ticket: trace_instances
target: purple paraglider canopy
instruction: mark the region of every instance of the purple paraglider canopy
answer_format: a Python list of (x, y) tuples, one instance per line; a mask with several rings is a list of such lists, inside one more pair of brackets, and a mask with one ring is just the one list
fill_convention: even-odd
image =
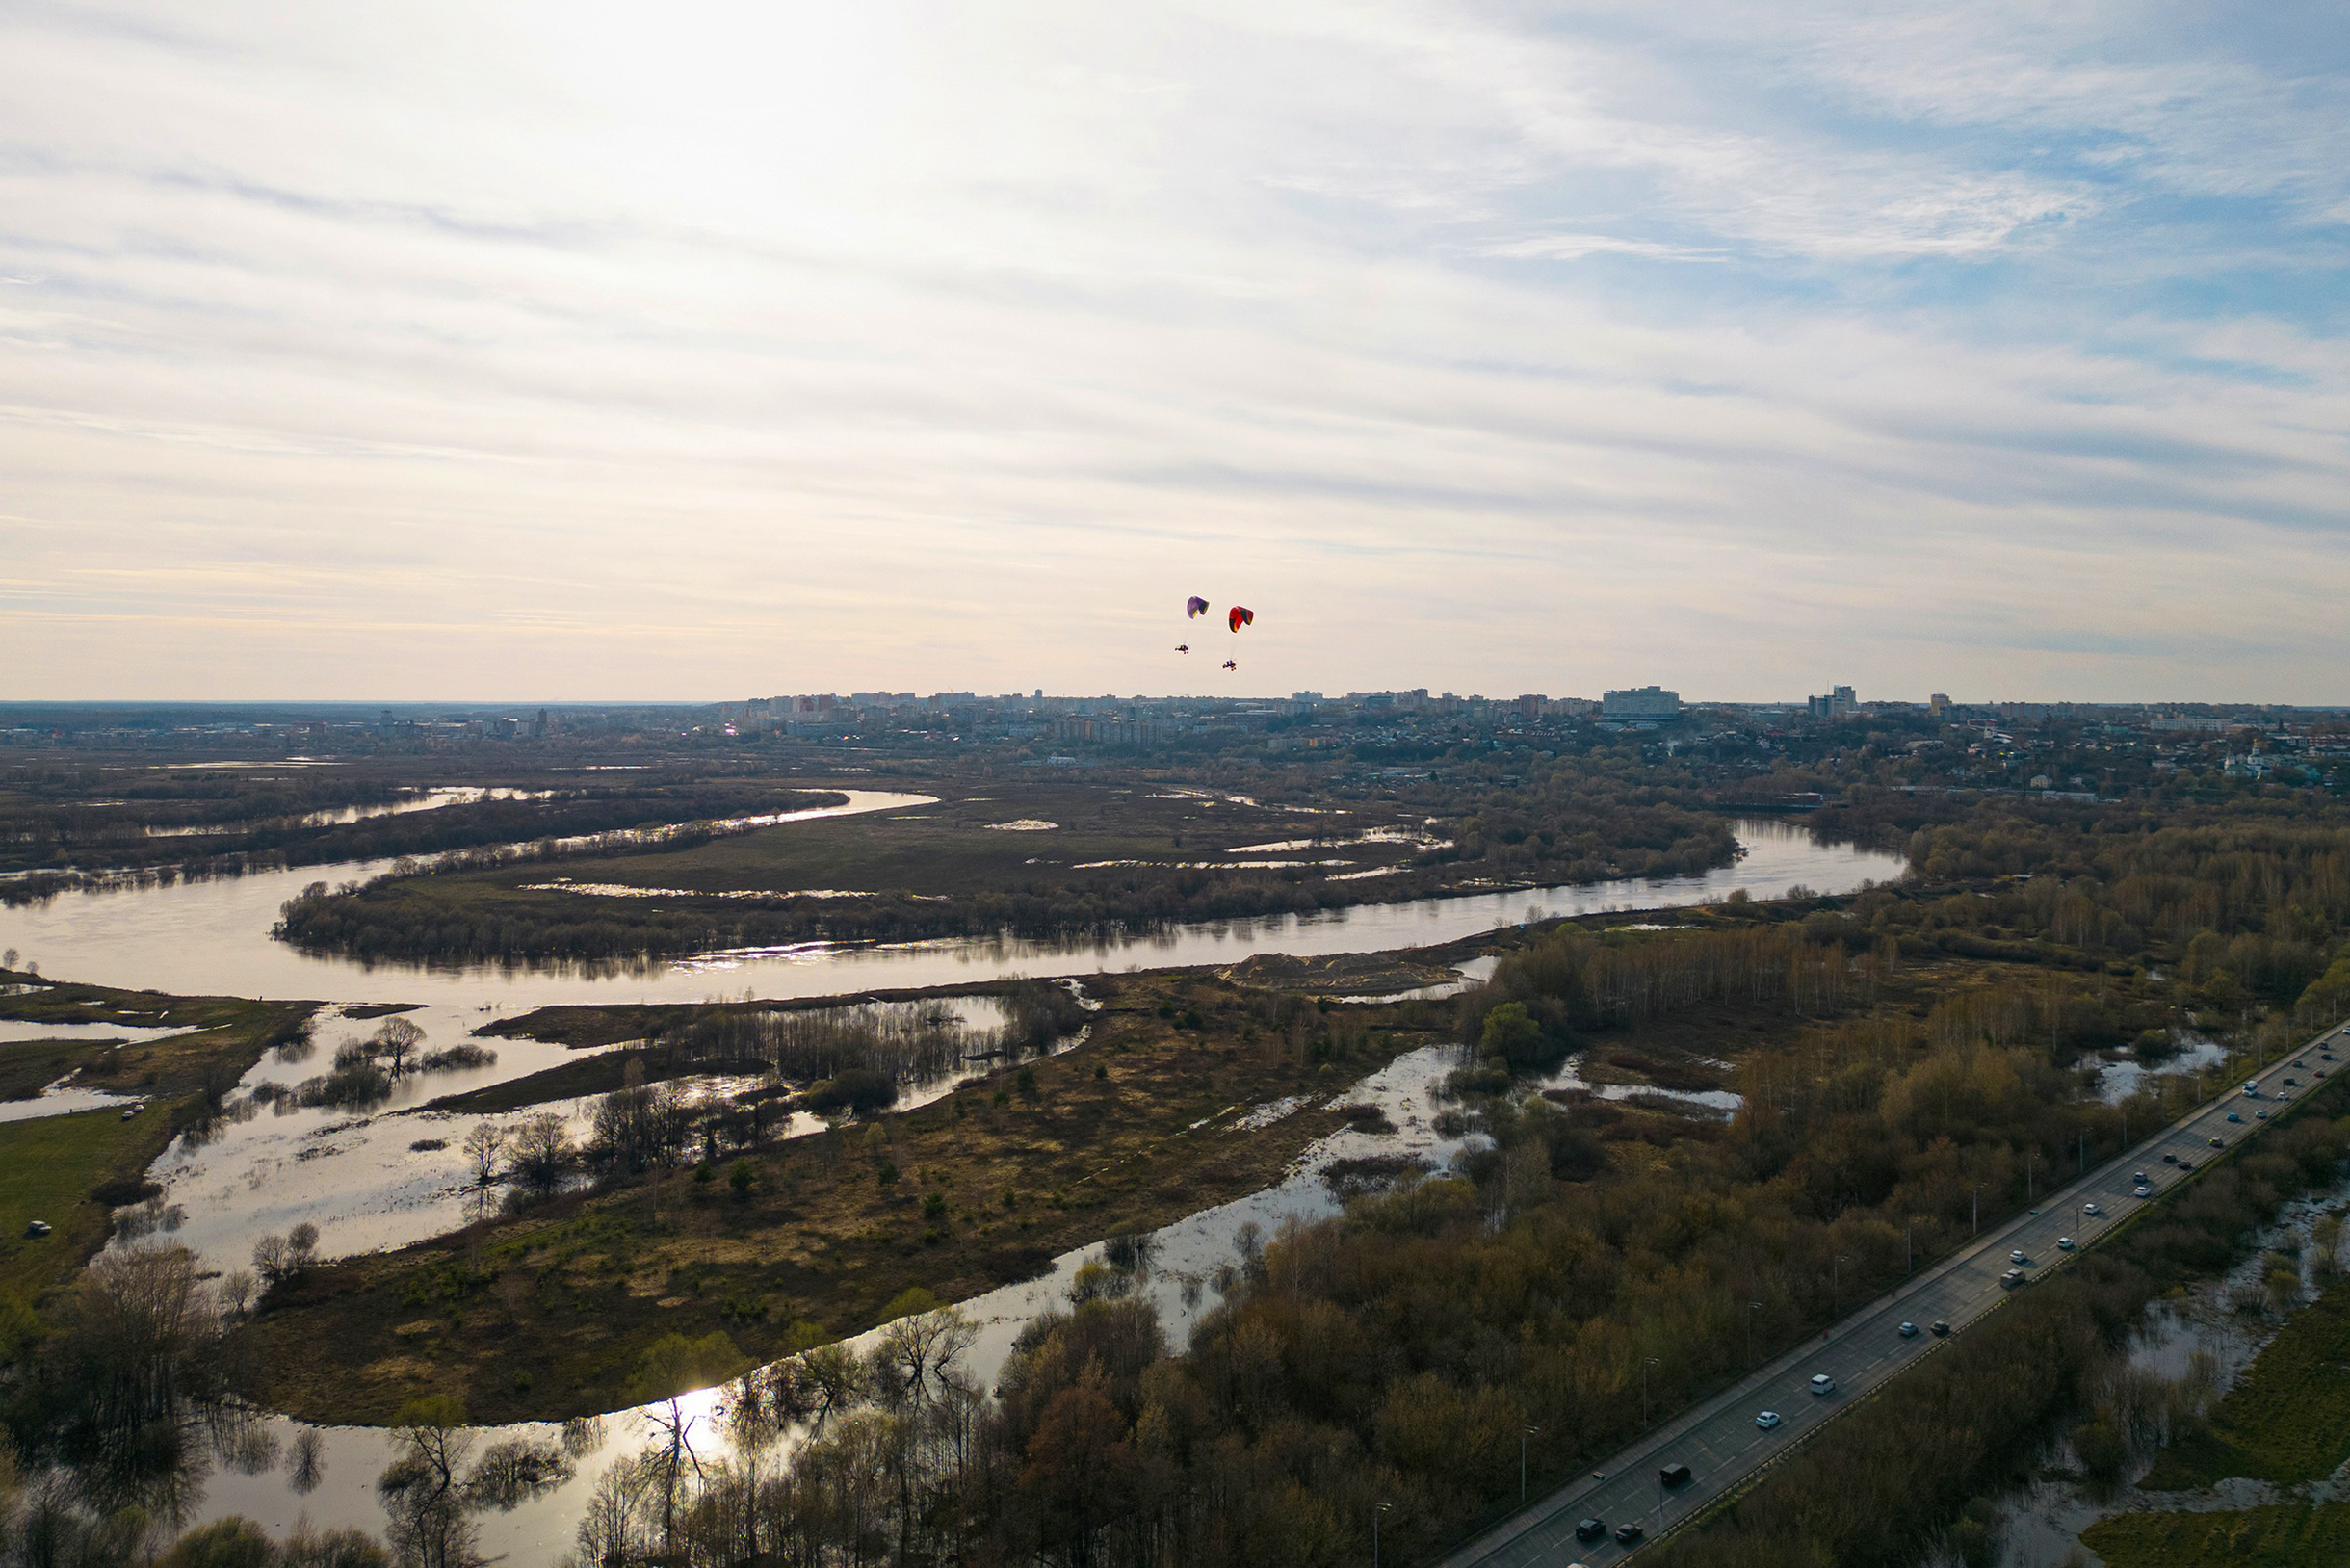
[(1210, 603), (1206, 598), (1194, 595), (1187, 600), (1187, 618), (1196, 618), (1210, 610)]

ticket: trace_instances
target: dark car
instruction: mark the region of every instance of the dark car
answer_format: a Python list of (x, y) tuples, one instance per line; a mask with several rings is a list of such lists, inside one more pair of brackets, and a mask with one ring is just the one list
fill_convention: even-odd
[(1691, 1472), (1688, 1464), (1676, 1462), (1660, 1467), (1658, 1474), (1660, 1485), (1670, 1488), (1676, 1488), (1686, 1484), (1691, 1479)]
[(1951, 1331), (1951, 1325), (1945, 1320), (1935, 1320), (1930, 1326), (1930, 1332), (1937, 1337), (1947, 1337)]
[(1621, 1544), (1630, 1545), (1641, 1539), (1644, 1533), (1643, 1528), (1638, 1523), (1627, 1522), (1617, 1526), (1613, 1533), (1616, 1540)]
[(2209, 1145), (2214, 1148), (2220, 1148), (2224, 1147), (2224, 1140), (2217, 1137), (2213, 1137), (2208, 1139)]
[(2298, 1079), (2291, 1077), (2287, 1077), (2283, 1081), (2286, 1086), (2295, 1087), (2300, 1086)]
[(2162, 1157), (2164, 1163), (2174, 1164), (2178, 1164), (2178, 1156), (2174, 1153), (2165, 1153)]
[(1576, 1535), (1579, 1541), (1587, 1542), (1596, 1541), (1606, 1534), (1607, 1529), (1600, 1518), (1590, 1517), (1580, 1521), (1576, 1528)]

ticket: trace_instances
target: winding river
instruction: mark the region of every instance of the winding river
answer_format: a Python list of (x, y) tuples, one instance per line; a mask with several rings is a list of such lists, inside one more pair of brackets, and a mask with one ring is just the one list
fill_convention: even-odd
[[(280, 904), (309, 882), (364, 880), (387, 863), (360, 862), (153, 887), (97, 890), (0, 911), (0, 941), (61, 979), (176, 992), (315, 999), (334, 1005), (321, 1032), (329, 1041), (345, 1006), (408, 1002), (431, 1047), (457, 1042), (486, 1019), (544, 1005), (815, 997), (1018, 977), (1068, 977), (1165, 966), (1234, 963), (1255, 953), (1311, 955), (1429, 946), (1543, 918), (1614, 911), (1662, 910), (1719, 901), (1737, 889), (1769, 900), (1797, 885), (1831, 894), (1901, 875), (1898, 856), (1815, 842), (1799, 824), (1759, 818), (1735, 824), (1744, 852), (1735, 865), (1696, 875), (1361, 905), (1318, 914), (1188, 926), (1101, 942), (955, 940), (864, 948), (822, 945), (709, 955), (617, 970), (384, 966), (303, 954), (269, 937)], [(454, 1150), (473, 1118), (418, 1111), (423, 1100), (513, 1078), (572, 1055), (534, 1041), (502, 1040), (496, 1064), (406, 1082), (400, 1097), (364, 1119), (318, 1110), (254, 1116), (197, 1148), (176, 1143), (153, 1169), (179, 1214), (172, 1234), (217, 1268), (241, 1265), (254, 1238), (310, 1219), (328, 1256), (402, 1244), (454, 1228), (465, 1218), (464, 1178)], [(1345, 1129), (1317, 1143), (1279, 1185), (1177, 1221), (1161, 1232), (1158, 1267), (1145, 1286), (1176, 1344), (1204, 1304), (1200, 1281), (1230, 1254), (1239, 1230), (1334, 1211), (1320, 1173), (1335, 1159), (1402, 1152), (1440, 1165), (1459, 1145), (1434, 1132), (1430, 1089), (1449, 1064), (1441, 1050), (1410, 1053), (1344, 1093), (1384, 1107), (1397, 1130), (1377, 1136)], [(281, 1533), (305, 1515), (314, 1525), (383, 1528), (372, 1482), (388, 1459), (384, 1433), (364, 1427), (316, 1430), (322, 1469), (302, 1486), (289, 1458), (301, 1426), (275, 1417), (266, 1424), (283, 1462), (211, 1471), (190, 1521), (240, 1512)], [(606, 1417), (602, 1441), (568, 1485), (482, 1524), (483, 1551), (524, 1564), (551, 1563), (567, 1551), (589, 1487), (613, 1459), (647, 1441), (640, 1412)], [(970, 1367), (990, 1379), (1023, 1324), (1059, 1303), (1069, 1277), (1098, 1247), (1061, 1257), (1051, 1275), (994, 1291), (962, 1305), (982, 1331)], [(853, 790), (847, 804), (795, 817), (921, 810), (929, 797)], [(244, 1085), (314, 1072), (264, 1059)]]

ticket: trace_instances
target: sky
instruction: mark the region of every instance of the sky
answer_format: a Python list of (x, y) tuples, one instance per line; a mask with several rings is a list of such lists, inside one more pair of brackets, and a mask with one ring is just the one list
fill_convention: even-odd
[[(2350, 36), (2337, 6), (1892, 0), (1485, 5), (1169, 0), (1139, 6), (509, 2), (83, 4), (0, 3), (0, 698), (708, 699), (859, 689), (1247, 693), (1410, 688), (1579, 696), (1652, 681), (1710, 699), (1781, 699), (1852, 683), (1865, 698), (2350, 701)], [(1241, 635), (1181, 617), (1188, 593), (1259, 612)]]

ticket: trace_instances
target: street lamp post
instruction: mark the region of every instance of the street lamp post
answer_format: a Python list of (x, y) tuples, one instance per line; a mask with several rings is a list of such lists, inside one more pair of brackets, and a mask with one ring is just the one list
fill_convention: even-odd
[(1380, 1541), (1379, 1532), (1380, 1517), (1393, 1505), (1383, 1502), (1377, 1504), (1373, 1516), (1373, 1568), (1379, 1568), (1380, 1558)]
[(1972, 1195), (1972, 1214), (1971, 1234), (1979, 1238), (1979, 1209), (1980, 1182), (1973, 1185)]
[(1649, 1385), (1648, 1369), (1660, 1364), (1659, 1358), (1651, 1357), (1644, 1359), (1642, 1366), (1642, 1405), (1643, 1415), (1642, 1425), (1644, 1430), (1649, 1424)]
[(1841, 1265), (1849, 1259), (1843, 1255), (1837, 1255), (1832, 1266), (1832, 1318), (1841, 1315)]
[(1540, 1427), (1529, 1425), (1523, 1428), (1521, 1440), (1521, 1501), (1522, 1504), (1526, 1502), (1528, 1494), (1528, 1470), (1527, 1448), (1528, 1438), (1540, 1432)]
[(1755, 1314), (1761, 1310), (1763, 1304), (1759, 1301), (1750, 1301), (1746, 1321), (1747, 1337), (1747, 1362), (1750, 1372), (1753, 1369), (1755, 1360), (1754, 1344), (1754, 1333)]

